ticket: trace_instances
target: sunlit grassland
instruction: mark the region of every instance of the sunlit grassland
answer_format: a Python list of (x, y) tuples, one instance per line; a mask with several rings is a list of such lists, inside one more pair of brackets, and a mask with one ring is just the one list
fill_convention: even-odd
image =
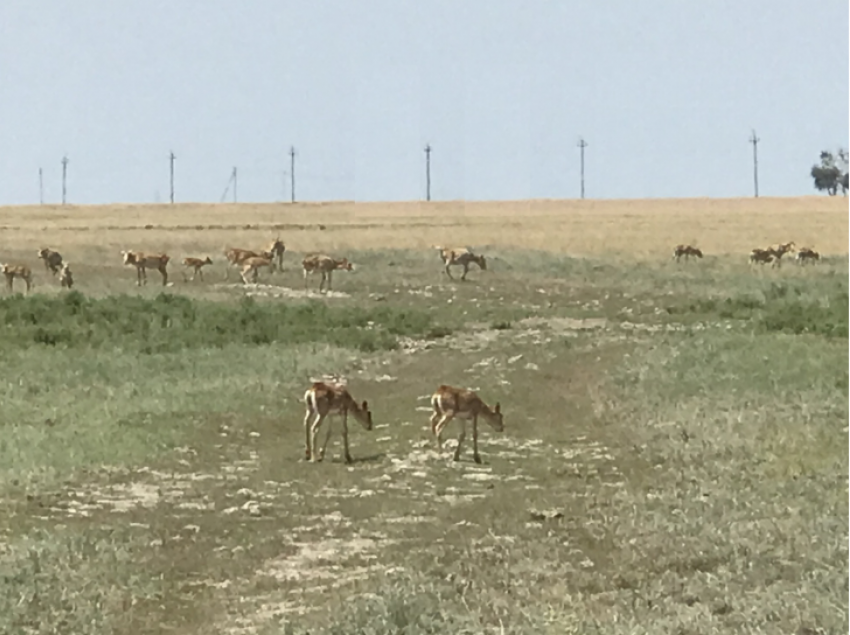
[[(0, 298), (0, 581), (0, 632), (139, 633), (180, 632), (346, 633), (814, 633), (847, 631), (847, 213), (842, 200), (809, 197), (789, 200), (581, 202), (276, 206), (200, 206), (0, 210), (0, 262), (16, 257), (36, 268), (35, 250), (47, 243), (73, 260), (81, 294), (66, 294), (41, 268), (33, 296)], [(338, 430), (324, 464), (305, 464), (302, 393), (311, 380), (326, 373), (345, 376), (356, 399), (368, 399), (376, 426), (370, 433), (351, 422), (353, 466), (341, 463)], [(501, 402), (507, 428), (501, 435), (481, 425), (483, 465), (449, 460), (457, 424), (449, 426), (446, 454), (438, 454), (429, 439), (427, 397), (440, 382), (473, 387), (490, 403)], [(218, 260), (202, 282), (183, 282), (176, 257), (209, 250), (215, 260), (224, 244), (260, 247), (276, 235), (275, 223), (305, 226), (279, 230), (288, 247), (285, 270), (246, 288)], [(358, 267), (334, 275), (334, 295), (304, 297), (298, 259), (312, 249), (348, 255)], [(172, 286), (135, 288), (135, 274), (114, 255), (124, 247), (173, 250)], [(816, 266), (749, 267), (750, 242), (809, 242), (828, 257)], [(473, 268), (466, 283), (447, 281), (431, 244), (468, 244), (488, 255), (487, 272)], [(678, 264), (670, 260), (671, 243), (696, 241), (708, 252), (705, 260)], [(257, 229), (212, 229), (208, 226), (259, 225)]]
[(668, 256), (677, 243), (692, 243), (709, 254), (746, 256), (753, 247), (792, 240), (828, 255), (847, 254), (848, 217), (846, 199), (820, 196), (777, 198), (626, 200), (544, 200), (489, 202), (448, 201), (444, 202), (374, 203), (334, 202), (320, 203), (206, 204), (0, 207), (0, 253), (29, 258), (35, 255), (28, 245), (48, 243), (67, 251), (68, 259), (79, 262), (90, 254), (113, 264), (120, 249), (164, 250), (176, 257), (202, 251), (219, 256), (224, 245), (264, 245), (279, 232), (293, 251), (388, 248), (421, 249), (434, 245), (487, 245), (525, 248), (583, 256), (622, 254), (629, 259)]

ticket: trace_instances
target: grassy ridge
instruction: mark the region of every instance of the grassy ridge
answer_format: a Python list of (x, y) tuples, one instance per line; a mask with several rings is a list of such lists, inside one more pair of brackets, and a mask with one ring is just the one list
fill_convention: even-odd
[(316, 342), (366, 351), (391, 350), (397, 346), (397, 336), (440, 334), (446, 331), (432, 329), (431, 318), (426, 312), (387, 308), (331, 307), (316, 301), (304, 304), (260, 303), (249, 297), (233, 305), (193, 299), (181, 295), (161, 294), (152, 299), (135, 296), (121, 295), (91, 299), (76, 291), (63, 296), (13, 296), (0, 300), (0, 348), (25, 348), (35, 345), (69, 348), (93, 348), (112, 347), (145, 354), (174, 352), (185, 349), (218, 348), (230, 344), (263, 345), (278, 342), (293, 344)]

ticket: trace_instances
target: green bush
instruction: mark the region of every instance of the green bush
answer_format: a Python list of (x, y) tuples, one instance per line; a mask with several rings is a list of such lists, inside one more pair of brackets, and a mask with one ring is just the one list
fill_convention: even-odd
[(367, 351), (395, 349), (398, 336), (425, 336), (440, 329), (431, 324), (431, 317), (423, 312), (382, 307), (374, 309), (347, 307), (330, 307), (320, 302), (292, 305), (281, 303), (258, 303), (251, 297), (234, 304), (201, 301), (178, 295), (161, 294), (152, 299), (136, 296), (120, 295), (91, 299), (76, 291), (61, 296), (18, 295), (0, 299), (0, 349), (23, 348), (36, 345), (67, 348), (88, 347), (112, 347), (144, 353), (173, 352), (188, 348), (219, 347), (233, 343), (261, 345), (277, 342), (295, 344), (317, 342)]

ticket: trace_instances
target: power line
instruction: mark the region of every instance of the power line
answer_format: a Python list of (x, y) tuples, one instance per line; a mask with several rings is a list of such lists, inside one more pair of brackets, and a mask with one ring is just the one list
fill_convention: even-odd
[(62, 205), (66, 205), (66, 187), (67, 165), (69, 162), (67, 156), (64, 156), (62, 160)]
[(228, 180), (227, 185), (221, 197), (220, 202), (224, 202), (230, 189), (231, 184), (235, 185), (234, 186), (234, 198), (233, 202), (236, 202), (236, 167), (234, 167)]
[(295, 156), (296, 154), (294, 146), (291, 145), (289, 155), (290, 153), (290, 188), (291, 202), (295, 204)]
[(431, 188), (430, 157), (432, 149), (430, 144), (426, 144), (424, 149), (426, 157), (426, 201), (431, 201)]
[(584, 139), (581, 137), (577, 145), (580, 149), (580, 157), (581, 199), (585, 199), (585, 149), (588, 145)]
[(756, 131), (752, 128), (752, 133), (749, 141), (753, 146), (753, 159), (754, 181), (754, 194), (756, 198), (759, 196), (758, 169), (758, 159), (757, 146), (760, 140), (756, 135)]
[(170, 163), (170, 203), (173, 204), (174, 202), (174, 165), (176, 157), (172, 150), (169, 155)]

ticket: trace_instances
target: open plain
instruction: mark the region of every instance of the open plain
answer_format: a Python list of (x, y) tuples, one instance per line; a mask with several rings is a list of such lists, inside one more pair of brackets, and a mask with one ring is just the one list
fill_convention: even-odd
[[(1, 633), (408, 633), (631, 633), (840, 633), (848, 630), (848, 199), (825, 197), (588, 201), (56, 206), (0, 207), (0, 263), (29, 265), (34, 274), (34, 291), (0, 296), (0, 624)], [(323, 376), (345, 381), (356, 401), (368, 400), (375, 424), (371, 432), (349, 420), (353, 465), (344, 464), (337, 421), (324, 463), (304, 461), (303, 391)], [(470, 437), (458, 462), (451, 459), (460, 424), (449, 423), (444, 450), (438, 451), (429, 430), (430, 396), (441, 383), (470, 388), (504, 413), (504, 432), (479, 424), (482, 464), (473, 463)], [(227, 246), (263, 250), (278, 236), (286, 245), (283, 271), (262, 271), (257, 284), (244, 284), (222, 253)], [(350, 259), (355, 269), (334, 272), (332, 292), (320, 295), (314, 275), (304, 285), (300, 259), (313, 251)], [(748, 263), (750, 249), (790, 241), (819, 251), (820, 262), (800, 266), (789, 253), (778, 267)], [(435, 246), (469, 247), (486, 256), (486, 270), (471, 266), (467, 282), (447, 279)], [(153, 270), (142, 288), (119, 254), (128, 249), (170, 254), (168, 287)], [(43, 246), (59, 251), (74, 271), (74, 290), (66, 291), (37, 258)], [(211, 257), (202, 281), (181, 270), (185, 256)], [(678, 243), (701, 248), (704, 259), (672, 260)]]

